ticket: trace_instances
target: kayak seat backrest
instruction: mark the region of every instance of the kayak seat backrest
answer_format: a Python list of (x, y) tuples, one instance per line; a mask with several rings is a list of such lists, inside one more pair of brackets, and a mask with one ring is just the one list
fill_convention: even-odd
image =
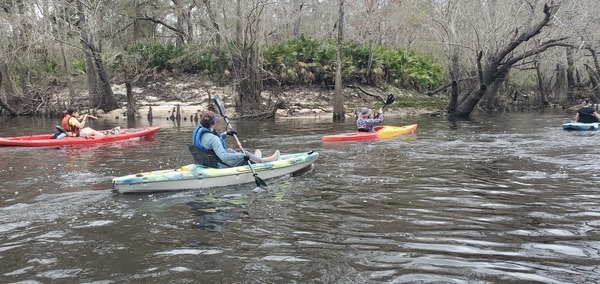
[(197, 147), (194, 145), (189, 145), (188, 148), (194, 159), (196, 164), (204, 165), (205, 166), (214, 168), (218, 168), (219, 163), (223, 164), (220, 159), (214, 152), (212, 153), (208, 153), (201, 150)]
[(55, 127), (59, 133), (65, 133), (67, 132), (62, 126), (58, 125), (55, 126)]

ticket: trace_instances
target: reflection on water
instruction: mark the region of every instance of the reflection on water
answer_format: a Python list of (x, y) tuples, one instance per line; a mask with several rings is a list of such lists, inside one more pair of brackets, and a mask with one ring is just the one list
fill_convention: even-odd
[[(321, 154), (313, 168), (299, 175), (269, 180), (267, 191), (250, 185), (185, 192), (131, 195), (116, 194), (109, 191), (111, 178), (136, 172), (178, 167), (193, 162), (187, 150), (194, 124), (187, 122), (153, 121), (164, 124), (153, 141), (132, 141), (94, 147), (22, 149), (1, 147), (0, 180), (0, 282), (63, 283), (67, 282), (146, 283), (403, 283), (594, 283), (599, 282), (600, 220), (598, 185), (600, 179), (597, 149), (599, 133), (564, 132), (559, 125), (570, 120), (571, 115), (534, 113), (501, 115), (451, 123), (442, 118), (420, 117), (405, 119), (386, 118), (389, 125), (420, 124), (416, 134), (393, 139), (322, 144), (322, 135), (352, 131), (352, 122), (337, 123), (316, 119), (281, 121), (232, 121), (245, 147), (269, 152), (278, 149), (283, 153), (317, 151)], [(2, 136), (14, 135), (22, 124), (54, 127), (53, 122), (21, 118), (0, 131)], [(123, 123), (107, 120), (106, 125)]]
[(235, 219), (239, 212), (240, 205), (244, 204), (247, 201), (244, 196), (239, 194), (237, 195), (231, 195), (218, 198), (207, 196), (197, 200), (188, 202), (187, 204), (193, 212), (192, 215), (197, 217), (195, 225), (197, 229), (215, 232), (223, 232), (223, 225), (227, 222)]

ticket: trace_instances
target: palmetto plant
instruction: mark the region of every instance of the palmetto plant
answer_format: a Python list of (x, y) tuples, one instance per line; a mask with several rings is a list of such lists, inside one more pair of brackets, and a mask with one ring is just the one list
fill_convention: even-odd
[[(428, 88), (439, 83), (444, 79), (440, 67), (427, 57), (417, 55), (411, 52), (379, 46), (372, 48), (368, 45), (351, 41), (343, 42), (342, 69), (344, 81), (350, 81), (356, 78), (370, 78), (365, 82), (393, 84), (397, 86), (414, 88), (419, 90)], [(279, 82), (287, 84), (302, 83), (333, 83), (336, 57), (336, 47), (334, 41), (320, 41), (305, 37), (301, 37), (282, 44), (269, 47), (264, 54), (264, 67), (273, 74), (279, 74)], [(372, 52), (372, 58), (369, 66), (369, 60)]]
[[(438, 84), (443, 81), (443, 74), (440, 67), (429, 58), (399, 49), (393, 49), (382, 46), (371, 46), (367, 44), (350, 41), (345, 41), (342, 48), (342, 76), (344, 81), (353, 82), (359, 78), (362, 83), (375, 84), (383, 83), (422, 90)], [(302, 36), (296, 39), (280, 44), (267, 47), (262, 54), (262, 68), (276, 80), (268, 80), (282, 84), (314, 84), (326, 86), (332, 86), (334, 82), (336, 55), (336, 42), (331, 40), (318, 40)], [(182, 49), (169, 44), (163, 45), (156, 43), (134, 44), (127, 52), (138, 54), (146, 63), (148, 69), (178, 71), (187, 73), (222, 74), (226, 67), (232, 65), (225, 49)]]

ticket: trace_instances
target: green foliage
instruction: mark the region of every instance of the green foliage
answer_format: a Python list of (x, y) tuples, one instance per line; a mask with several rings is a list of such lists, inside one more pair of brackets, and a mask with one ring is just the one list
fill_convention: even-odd
[(276, 79), (283, 83), (291, 83), (300, 80), (307, 82), (331, 81), (334, 77), (336, 57), (336, 47), (332, 42), (328, 41), (321, 42), (302, 36), (300, 38), (289, 41), (283, 44), (271, 46), (267, 48), (263, 55), (264, 65), (265, 69), (276, 76)]
[(534, 91), (534, 92), (538, 91), (538, 87), (537, 76), (534, 70), (513, 70), (510, 74), (509, 79), (510, 85), (513, 89), (525, 91)]
[(50, 74), (55, 74), (59, 73), (60, 66), (55, 62), (50, 60), (45, 60), (42, 64), (42, 69), (45, 73)]
[(86, 68), (85, 63), (83, 59), (76, 59), (75, 61), (71, 62), (71, 71), (72, 75), (81, 75), (86, 74)]
[(183, 50), (171, 44), (145, 43), (138, 43), (128, 48), (127, 52), (129, 56), (140, 56), (143, 61), (147, 63), (147, 68), (151, 69), (155, 69), (159, 71), (167, 70), (172, 72), (175, 66), (171, 61), (178, 57), (182, 54)]
[[(342, 76), (346, 82), (356, 82), (372, 84), (383, 83), (420, 90), (439, 84), (443, 79), (441, 68), (429, 58), (400, 50), (349, 41), (342, 44)], [(307, 83), (322, 84), (326, 86), (333, 86), (336, 67), (337, 49), (336, 42), (329, 40), (317, 40), (302, 36), (284, 43), (268, 47), (263, 53), (263, 66), (273, 80), (284, 84)], [(171, 44), (145, 43), (140, 43), (127, 48), (127, 56), (138, 58), (138, 62), (144, 62), (144, 68), (160, 71), (212, 74), (222, 74), (227, 67), (231, 65), (231, 60), (226, 50), (213, 48), (204, 49), (178, 48)]]
[(227, 53), (223, 49), (210, 48), (205, 50), (193, 49), (185, 49), (180, 56), (172, 60), (173, 65), (177, 66), (177, 70), (187, 73), (194, 73), (217, 74), (222, 73), (224, 68), (229, 65), (229, 58)]
[(214, 48), (203, 49), (183, 48), (179, 48), (171, 44), (145, 43), (141, 43), (132, 46), (127, 49), (127, 56), (131, 58), (135, 57), (145, 63), (145, 68), (152, 69), (159, 71), (164, 71), (192, 73), (202, 73), (213, 74), (222, 73), (224, 68), (229, 64), (230, 60), (225, 50)]
[[(401, 87), (413, 88), (419, 90), (426, 89), (441, 83), (444, 79), (440, 66), (427, 57), (398, 49), (392, 49), (381, 46), (375, 46), (349, 41), (342, 44), (342, 75), (345, 81), (349, 82), (358, 80), (362, 83), (386, 83)], [(300, 82), (309, 83), (333, 83), (336, 61), (336, 43), (332, 41), (320, 41), (302, 36), (297, 39), (291, 40), (285, 43), (268, 47), (263, 56), (265, 69), (275, 76), (278, 81), (285, 84), (292, 84)], [(368, 64), (372, 53), (371, 65)]]

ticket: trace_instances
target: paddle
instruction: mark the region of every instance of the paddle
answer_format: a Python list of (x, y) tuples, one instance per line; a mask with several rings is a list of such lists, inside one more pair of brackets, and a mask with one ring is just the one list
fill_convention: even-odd
[[(233, 129), (225, 113), (225, 109), (222, 101), (219, 95), (214, 96), (214, 101), (220, 114), (224, 119), (227, 125), (228, 130), (229, 129)], [(255, 179), (256, 185), (262, 188), (267, 188), (267, 185), (264, 180), (261, 179), (257, 174), (251, 165), (248, 159), (247, 161), (248, 165), (250, 168)], [(238, 146), (244, 154), (246, 153), (243, 148), (236, 134), (234, 133), (233, 132), (233, 137), (234, 137), (236, 141)]]
[[(382, 111), (384, 107), (388, 105), (393, 103), (395, 100), (395, 96), (394, 98), (393, 94), (390, 94), (388, 95), (383, 107), (382, 106)], [(376, 118), (378, 118), (380, 114), (378, 112), (375, 117)]]

